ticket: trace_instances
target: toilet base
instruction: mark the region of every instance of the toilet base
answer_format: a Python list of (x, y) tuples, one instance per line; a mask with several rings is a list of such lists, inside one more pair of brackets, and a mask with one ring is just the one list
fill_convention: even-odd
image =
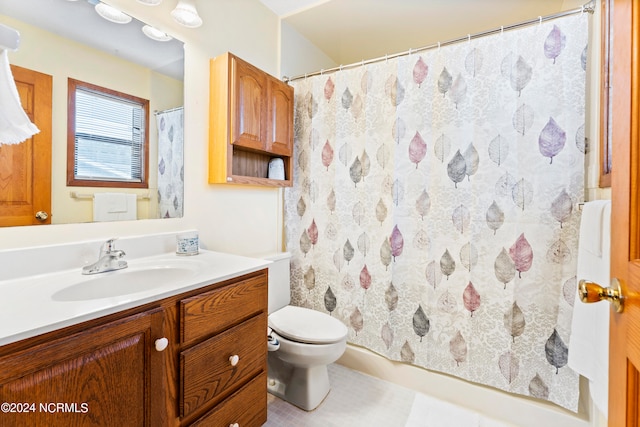
[[(319, 406), (328, 394), (330, 389), (327, 366), (323, 365), (305, 368), (289, 366), (282, 366), (284, 363), (275, 363), (275, 365), (281, 365), (275, 368), (270, 360), (268, 379), (268, 391), (272, 394), (306, 411), (310, 411)], [(277, 374), (274, 372), (274, 368), (278, 371)], [(281, 369), (285, 368), (286, 372)]]

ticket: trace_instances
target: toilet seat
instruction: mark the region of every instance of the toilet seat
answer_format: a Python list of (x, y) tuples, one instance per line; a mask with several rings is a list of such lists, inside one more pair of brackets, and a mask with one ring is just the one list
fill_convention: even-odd
[(338, 342), (342, 340), (346, 337), (348, 331), (346, 326), (339, 320), (321, 312), (301, 307), (291, 306), (286, 306), (269, 315), (268, 320), (269, 326), (279, 335), (284, 338), (303, 343), (316, 344), (325, 344)]

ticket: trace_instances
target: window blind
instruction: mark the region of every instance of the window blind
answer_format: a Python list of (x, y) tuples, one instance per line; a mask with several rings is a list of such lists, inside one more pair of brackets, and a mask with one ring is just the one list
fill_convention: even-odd
[(76, 110), (75, 125), (75, 159), (74, 176), (78, 179), (141, 182), (143, 178), (145, 127), (143, 106), (126, 99), (77, 86), (75, 97)]

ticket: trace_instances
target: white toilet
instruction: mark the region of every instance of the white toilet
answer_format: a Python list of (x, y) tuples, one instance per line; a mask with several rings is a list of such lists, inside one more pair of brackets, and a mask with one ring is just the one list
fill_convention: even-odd
[(290, 306), (290, 253), (280, 253), (265, 258), (274, 262), (269, 267), (268, 312), (268, 323), (270, 330), (268, 361), (268, 388), (269, 392), (307, 411), (315, 409), (324, 399), (330, 390), (327, 365), (336, 361), (344, 352), (346, 348), (347, 328), (342, 322), (325, 313), (300, 307)]

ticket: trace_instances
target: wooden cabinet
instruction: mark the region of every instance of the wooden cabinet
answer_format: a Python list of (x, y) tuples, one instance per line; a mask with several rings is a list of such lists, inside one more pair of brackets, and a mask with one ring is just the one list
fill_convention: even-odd
[[(267, 420), (266, 343), (267, 313), (267, 269), (246, 275), (87, 322), (0, 347), (0, 402), (14, 402), (14, 412), (0, 413), (0, 425), (21, 426), (181, 426), (228, 426), (236, 423), (244, 427), (259, 427)], [(168, 347), (156, 346), (158, 338), (167, 338)]]
[[(229, 283), (225, 286), (180, 301), (181, 340), (183, 344), (180, 354), (181, 381), (180, 386), (180, 400), (181, 417), (187, 417), (203, 409), (218, 410), (215, 405), (235, 392), (248, 382), (266, 373), (267, 342), (265, 336), (267, 328), (267, 282), (265, 277), (260, 275)], [(262, 422), (247, 425), (260, 425), (266, 421), (266, 379), (260, 382), (264, 392), (252, 409), (263, 408), (250, 417)], [(236, 420), (222, 421), (212, 424), (214, 418), (205, 413), (204, 418), (209, 420), (205, 425), (218, 425), (226, 427), (235, 423), (246, 425)], [(248, 400), (257, 400), (252, 390), (256, 388), (252, 387), (232, 399), (239, 402), (245, 394)]]
[[(292, 181), (293, 131), (293, 88), (230, 53), (226, 53), (210, 60), (210, 119), (209, 142), (209, 183), (235, 183), (274, 186), (290, 186)], [(268, 179), (268, 165), (272, 158), (283, 158), (285, 169), (285, 180)]]
[(10, 405), (0, 415), (0, 424), (10, 426), (76, 426), (93, 425), (116, 426), (156, 426), (163, 425), (161, 406), (162, 402), (164, 369), (162, 354), (154, 349), (154, 339), (161, 338), (163, 314), (162, 310), (155, 309), (126, 317), (122, 319), (18, 351), (0, 358), (0, 402), (6, 402)]

